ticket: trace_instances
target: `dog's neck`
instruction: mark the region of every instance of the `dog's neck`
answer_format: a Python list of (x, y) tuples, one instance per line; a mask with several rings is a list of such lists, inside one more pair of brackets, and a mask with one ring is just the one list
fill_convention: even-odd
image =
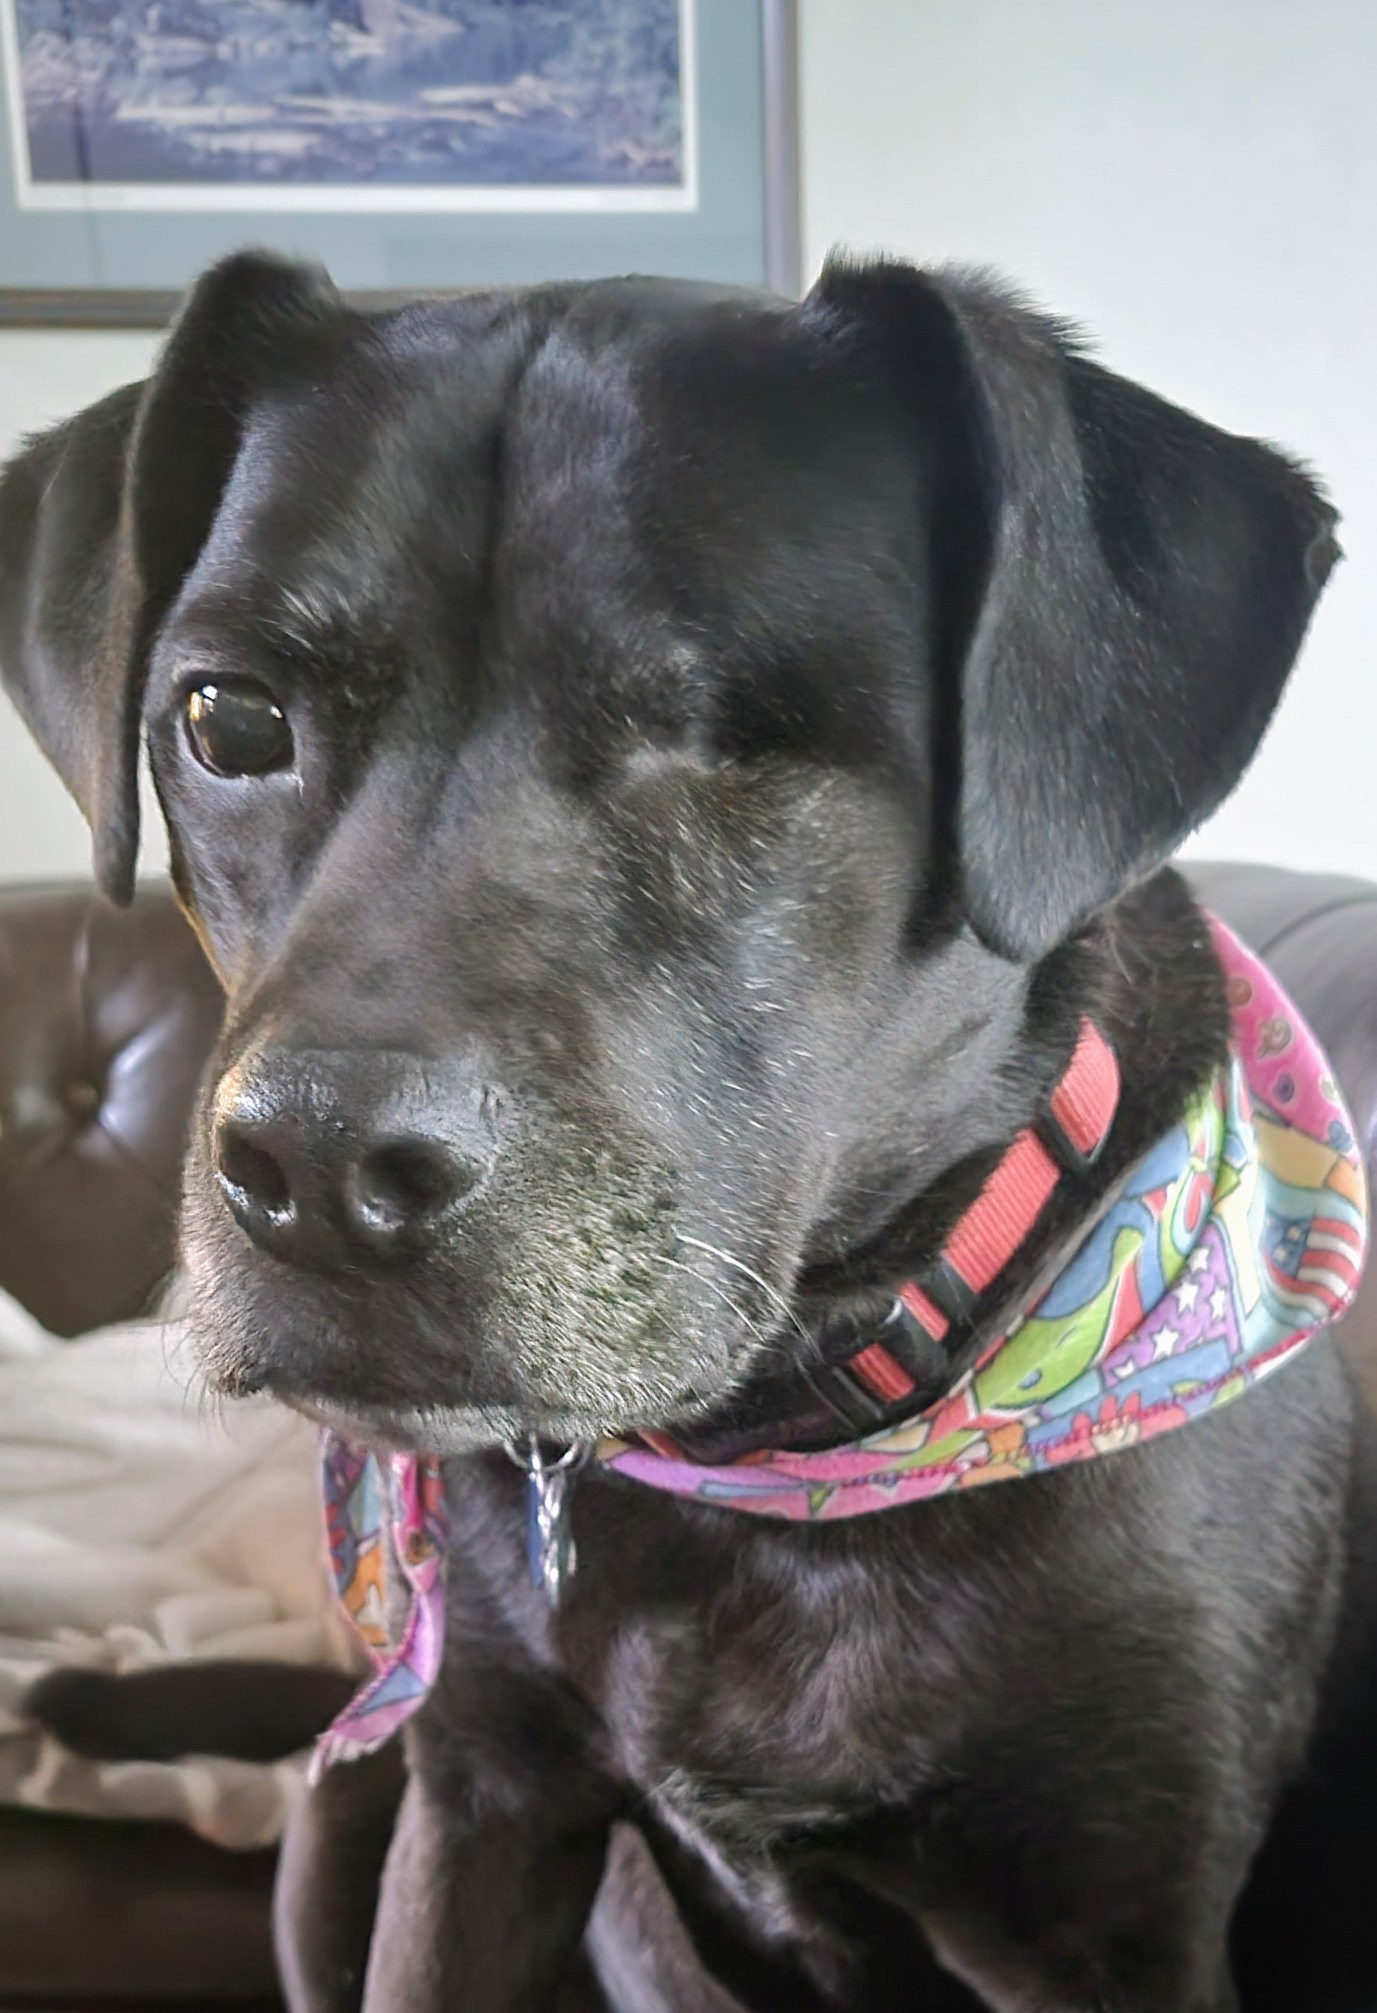
[[(1032, 976), (1023, 1033), (1027, 1105), (1016, 1133), (949, 1168), (938, 1181), (900, 1203), (880, 1237), (804, 1275), (794, 1306), (795, 1326), (780, 1336), (782, 1362), (757, 1377), (705, 1419), (675, 1423), (669, 1442), (701, 1461), (730, 1460), (761, 1446), (824, 1447), (932, 1406), (957, 1383), (990, 1337), (1005, 1331), (1102, 1211), (1119, 1178), (1177, 1117), (1226, 1056), (1229, 1034), (1228, 1004), (1207, 927), (1176, 873), (1167, 871), (1124, 898)], [(1051, 1194), (1022, 1226), (1009, 1254), (984, 1286), (961, 1296), (959, 1308), (943, 1293), (934, 1323), (923, 1283), (945, 1278), (942, 1255), (963, 1231), (1030, 1131), (1048, 1109), (1089, 1028), (1113, 1050), (1119, 1077), (1112, 1126), (1089, 1166), (1078, 1166), (1076, 1152), (1060, 1153)], [(875, 1380), (855, 1374), (861, 1359), (875, 1367)], [(896, 1302), (896, 1287), (919, 1285)]]

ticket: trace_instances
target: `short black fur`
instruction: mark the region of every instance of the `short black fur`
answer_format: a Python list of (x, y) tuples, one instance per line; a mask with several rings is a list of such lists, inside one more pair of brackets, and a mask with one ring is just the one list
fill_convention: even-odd
[[(1329, 1348), (1191, 1432), (1058, 1475), (830, 1527), (781, 1528), (589, 1473), (575, 1496), (580, 1573), (556, 1620), (525, 1581), (520, 1479), (496, 1443), (532, 1428), (555, 1438), (711, 1418), (838, 1312), (875, 1309), (923, 1263), (1054, 1078), (1087, 1011), (1115, 1041), (1125, 1093), (1104, 1160), (1058, 1200), (984, 1311), (993, 1318), (1221, 1059), (1228, 1016), (1206, 929), (1165, 855), (1236, 783), (1270, 716), (1334, 554), (1334, 514), (1304, 472), (1270, 448), (1224, 434), (1100, 369), (1063, 331), (987, 281), (887, 264), (830, 267), (806, 302), (639, 279), (354, 314), (318, 275), (246, 254), (200, 283), (153, 378), (36, 441), (0, 480), (0, 668), (93, 824), (103, 881), (119, 897), (132, 878), (137, 734), (146, 733), (181, 892), (228, 994), (187, 1173), (184, 1249), (192, 1323), (211, 1377), (377, 1439), (444, 1452), (454, 1526), (446, 1666), (406, 1754), (326, 1782), (288, 1845), (278, 1920), (293, 2013), (554, 2007), (1043, 2009), (1057, 2013), (1229, 2013), (1234, 1903), (1310, 1737), (1347, 1587), (1354, 1399)], [(292, 770), (226, 780), (199, 767), (184, 726), (191, 691), (251, 678), (291, 722)]]

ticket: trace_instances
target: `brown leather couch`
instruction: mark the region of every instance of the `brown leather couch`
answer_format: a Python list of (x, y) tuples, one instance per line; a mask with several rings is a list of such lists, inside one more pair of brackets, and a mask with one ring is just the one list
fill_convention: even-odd
[[(195, 1081), (218, 1020), (218, 995), (190, 934), (163, 891), (143, 893), (129, 912), (113, 913), (83, 887), (0, 891), (0, 1282), (54, 1331), (68, 1336), (145, 1309), (170, 1263), (177, 1172)], [(267, 1929), (271, 1856), (224, 1854), (177, 1830), (0, 1812), (0, 2008), (95, 2013), (101, 2008), (262, 2010), (277, 2006)], [(1240, 865), (1191, 868), (1203, 895), (1269, 960), (1304, 1008), (1336, 1064), (1372, 1166), (1377, 1148), (1377, 885)], [(1377, 1266), (1348, 1325), (1371, 1335), (1377, 1360)]]
[[(179, 1169), (195, 1084), (218, 1025), (221, 995), (190, 932), (164, 890), (144, 892), (127, 912), (113, 911), (86, 886), (0, 890), (0, 1283), (54, 1332), (69, 1336), (146, 1311), (171, 1263)], [(109, 1823), (0, 1810), (0, 2007), (97, 2013), (97, 2009), (221, 2009), (257, 2013), (279, 2008), (267, 1925), (273, 1866), (271, 1854), (229, 1854), (171, 1826)]]

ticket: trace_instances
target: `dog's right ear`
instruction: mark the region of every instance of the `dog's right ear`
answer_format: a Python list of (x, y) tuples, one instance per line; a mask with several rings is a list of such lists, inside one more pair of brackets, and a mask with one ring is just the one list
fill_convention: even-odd
[(148, 383), (127, 387), (33, 440), (0, 474), (0, 678), (92, 828), (97, 881), (110, 899), (123, 903), (132, 895), (138, 836), (138, 766), (142, 697), (149, 653), (158, 628), (205, 543), (240, 445), (246, 416), (257, 392), (314, 363), (346, 314), (324, 274), (258, 253), (242, 253), (209, 270), (190, 295)]
[(843, 356), (885, 376), (895, 439), (909, 441), (930, 527), (924, 553), (930, 660), (935, 666), (938, 856), (969, 929), (1000, 957), (1033, 964), (1165, 859), (1237, 785), (1274, 710), (1337, 552), (1335, 511), (1304, 469), (1264, 443), (1226, 433), (1093, 363), (1064, 329), (986, 280), (881, 261), (860, 266), (830, 264), (799, 314)]

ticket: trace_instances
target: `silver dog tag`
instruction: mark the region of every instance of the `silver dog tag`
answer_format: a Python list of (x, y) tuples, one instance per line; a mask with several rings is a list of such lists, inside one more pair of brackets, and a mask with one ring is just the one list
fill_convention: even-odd
[(558, 1607), (563, 1592), (577, 1565), (569, 1511), (572, 1481), (592, 1450), (586, 1443), (574, 1443), (555, 1461), (546, 1461), (537, 1436), (530, 1435), (525, 1450), (509, 1449), (512, 1458), (525, 1468), (527, 1479), (527, 1555), (532, 1584), (543, 1592), (552, 1609)]

